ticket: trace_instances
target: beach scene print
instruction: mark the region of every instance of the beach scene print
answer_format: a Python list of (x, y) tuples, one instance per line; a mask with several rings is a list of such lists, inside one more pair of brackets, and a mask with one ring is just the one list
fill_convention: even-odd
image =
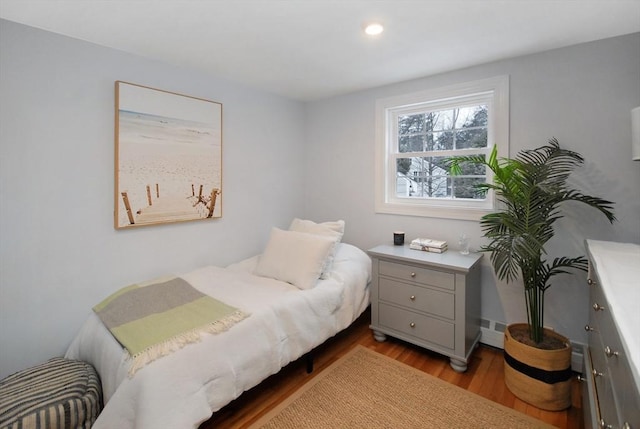
[(116, 228), (122, 228), (144, 225), (221, 217), (222, 176), (221, 165), (221, 122), (222, 104), (121, 82), (117, 82), (118, 112), (116, 196)]

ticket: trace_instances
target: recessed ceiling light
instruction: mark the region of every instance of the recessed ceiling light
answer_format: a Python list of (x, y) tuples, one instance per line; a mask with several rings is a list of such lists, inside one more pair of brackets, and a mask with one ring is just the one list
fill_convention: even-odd
[(373, 36), (381, 34), (384, 30), (384, 28), (381, 24), (377, 23), (369, 23), (371, 24), (367, 24), (364, 30), (367, 35)]

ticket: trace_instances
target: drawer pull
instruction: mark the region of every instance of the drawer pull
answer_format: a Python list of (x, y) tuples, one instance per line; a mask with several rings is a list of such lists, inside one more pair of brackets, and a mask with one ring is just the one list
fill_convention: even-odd
[(605, 307), (598, 304), (599, 303), (594, 303), (592, 307), (594, 311), (604, 311), (605, 309)]
[(578, 382), (583, 382), (587, 381), (587, 379), (581, 375), (578, 375), (576, 378)]
[(604, 374), (600, 372), (596, 371), (598, 370), (594, 368), (592, 371), (593, 376), (596, 377), (602, 377)]
[(586, 330), (584, 331), (590, 332), (594, 331), (594, 328), (587, 324), (588, 325), (585, 325), (584, 329)]
[(601, 419), (599, 423), (600, 428), (603, 429), (613, 429), (613, 426), (609, 424), (606, 423), (604, 419)]
[(411, 295), (410, 298), (411, 301), (415, 301), (416, 298), (415, 295)]
[(412, 322), (408, 325), (412, 328), (416, 328), (414, 327), (416, 326), (414, 322)]
[(588, 285), (593, 286), (591, 285), (596, 285), (596, 282), (594, 281), (590, 278), (587, 281)]
[(607, 345), (604, 349), (605, 355), (610, 358), (615, 356), (616, 357), (620, 356), (618, 351), (614, 351), (608, 346)]
[(416, 273), (415, 272), (411, 272), (410, 275), (413, 279), (416, 275)]

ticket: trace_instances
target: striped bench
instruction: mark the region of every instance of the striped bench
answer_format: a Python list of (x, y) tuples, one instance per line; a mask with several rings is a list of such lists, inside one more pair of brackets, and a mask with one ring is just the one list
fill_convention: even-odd
[(60, 358), (53, 358), (42, 364), (16, 373), (0, 381), (0, 429), (60, 429), (91, 428), (102, 408), (102, 392), (100, 380), (93, 366), (85, 362)]

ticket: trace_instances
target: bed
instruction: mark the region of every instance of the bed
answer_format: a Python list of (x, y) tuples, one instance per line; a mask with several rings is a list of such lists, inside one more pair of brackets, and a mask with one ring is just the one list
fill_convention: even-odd
[[(93, 311), (67, 350), (65, 357), (87, 361), (95, 367), (101, 377), (105, 406), (95, 424), (95, 429), (108, 428), (196, 428), (215, 412), (289, 363), (301, 357), (351, 324), (368, 307), (371, 260), (362, 250), (341, 241), (342, 233), (337, 238), (316, 240), (321, 234), (315, 235), (324, 225), (308, 221), (295, 232), (294, 221), (289, 231), (272, 230), (270, 239), (262, 254), (224, 268), (213, 266), (203, 267), (179, 276), (196, 289), (244, 312), (249, 316), (222, 333), (203, 335), (200, 340), (147, 364), (131, 375), (131, 357)], [(309, 240), (322, 241), (316, 250)], [(313, 259), (311, 273), (303, 268)]]

